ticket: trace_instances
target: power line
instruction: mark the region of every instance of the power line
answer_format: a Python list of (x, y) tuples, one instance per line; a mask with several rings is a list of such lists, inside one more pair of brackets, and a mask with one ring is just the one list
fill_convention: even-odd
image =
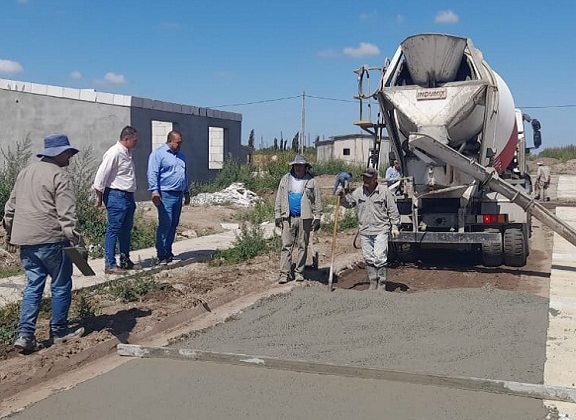
[(286, 97), (271, 99), (249, 102), (242, 103), (230, 104), (221, 105), (209, 107), (210, 108), (216, 108), (231, 107), (249, 105), (265, 103), (280, 101), (293, 99), (300, 98), (303, 96), (301, 95), (295, 95), (297, 96)]
[(316, 99), (325, 100), (342, 102), (357, 103), (357, 100), (342, 99), (338, 98), (334, 98), (318, 96), (310, 95), (306, 95), (307, 97)]
[(566, 104), (564, 105), (557, 105), (537, 106), (520, 106), (517, 108), (526, 109), (539, 109), (558, 108), (567, 108), (576, 107), (576, 104)]
[[(300, 95), (255, 101), (241, 103), (229, 104), (214, 106), (208, 108), (218, 108), (233, 107), (266, 103), (282, 101), (295, 99), (304, 97), (303, 96), (314, 99), (338, 102), (353, 103), (357, 103), (357, 100), (346, 99), (312, 95), (306, 94), (307, 95), (300, 94)], [(557, 105), (528, 106), (518, 106), (518, 108), (525, 109), (542, 109), (565, 108), (572, 108), (576, 107), (576, 104), (561, 104)]]

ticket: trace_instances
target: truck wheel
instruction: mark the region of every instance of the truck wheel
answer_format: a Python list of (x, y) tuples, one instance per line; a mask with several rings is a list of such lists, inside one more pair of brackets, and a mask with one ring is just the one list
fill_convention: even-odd
[(412, 243), (396, 243), (396, 250), (398, 257), (402, 262), (407, 263), (412, 263), (417, 262), (419, 256), (418, 249), (417, 245)]
[(504, 233), (504, 238), (503, 242), (504, 246), (504, 261), (506, 265), (514, 267), (521, 267), (526, 265), (527, 257), (528, 251), (527, 253), (526, 239), (522, 230), (517, 228), (509, 228)]
[[(502, 241), (494, 242), (482, 243), (482, 255), (483, 265), (487, 267), (497, 267), (502, 265), (504, 258)], [(495, 229), (489, 229), (485, 232), (492, 233), (499, 233), (499, 230)]]

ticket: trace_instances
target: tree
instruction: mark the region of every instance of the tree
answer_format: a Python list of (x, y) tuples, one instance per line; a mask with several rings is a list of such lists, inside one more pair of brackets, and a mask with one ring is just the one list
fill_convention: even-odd
[(278, 150), (278, 140), (275, 136), (273, 146), (273, 150)]
[(254, 151), (255, 147), (254, 145), (255, 141), (255, 136), (254, 129), (252, 129), (249, 135), (248, 146), (251, 151)]
[(317, 135), (314, 143), (316, 146), (320, 141), (320, 137), (321, 136)]
[(298, 152), (299, 146), (299, 132), (297, 132), (293, 138), (292, 142), (291, 147), (294, 152)]

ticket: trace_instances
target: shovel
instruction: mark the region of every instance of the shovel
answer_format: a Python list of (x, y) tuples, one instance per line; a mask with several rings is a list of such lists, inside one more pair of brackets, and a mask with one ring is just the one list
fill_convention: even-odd
[(331, 256), (330, 267), (328, 281), (328, 291), (332, 291), (332, 287), (334, 274), (334, 262), (335, 258), (336, 238), (338, 226), (338, 222), (340, 210), (340, 195), (337, 196), (335, 211), (334, 220), (333, 234), (332, 239)]

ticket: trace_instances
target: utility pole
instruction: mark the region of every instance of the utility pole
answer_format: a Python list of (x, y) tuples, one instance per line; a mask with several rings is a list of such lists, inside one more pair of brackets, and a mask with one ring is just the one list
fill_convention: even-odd
[(303, 154), (305, 138), (305, 107), (305, 91), (303, 91), (302, 98), (302, 103), (301, 124), (301, 129), (299, 135), (299, 154)]

